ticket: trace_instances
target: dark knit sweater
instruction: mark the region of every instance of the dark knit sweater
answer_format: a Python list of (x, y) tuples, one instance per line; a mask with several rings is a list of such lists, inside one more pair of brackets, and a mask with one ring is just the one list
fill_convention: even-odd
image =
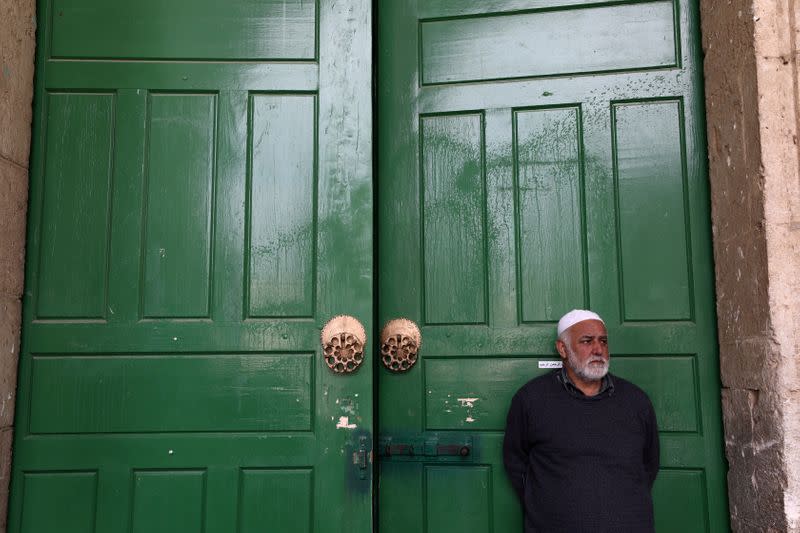
[(525, 517), (525, 533), (603, 533), (645, 533), (654, 531), (651, 491), (659, 466), (659, 445), (655, 415), (650, 401), (643, 391), (628, 381), (612, 376), (614, 387), (594, 397), (583, 396), (580, 392), (570, 392), (557, 378), (557, 370), (529, 381), (515, 394), (509, 411), (504, 446), (504, 461), (509, 478), (523, 505)]

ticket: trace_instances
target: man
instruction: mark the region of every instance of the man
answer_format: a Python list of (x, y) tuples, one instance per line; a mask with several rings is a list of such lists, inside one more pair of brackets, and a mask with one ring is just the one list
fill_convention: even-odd
[(509, 411), (504, 446), (504, 461), (509, 478), (523, 505), (525, 533), (602, 533), (644, 533), (654, 531), (651, 489), (659, 467), (659, 442), (654, 410), (646, 394), (632, 383), (608, 373), (609, 363), (608, 336), (603, 320), (592, 311), (574, 310), (563, 316), (558, 324), (557, 350), (563, 362), (562, 368), (531, 380), (515, 394)]

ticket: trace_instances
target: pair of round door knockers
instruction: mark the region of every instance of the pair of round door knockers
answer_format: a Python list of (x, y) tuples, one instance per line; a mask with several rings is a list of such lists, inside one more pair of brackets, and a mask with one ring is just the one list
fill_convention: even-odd
[[(366, 333), (362, 324), (354, 317), (347, 315), (339, 315), (328, 321), (322, 330), (321, 337), (324, 358), (327, 365), (334, 373), (343, 374), (355, 372), (364, 361), (364, 347), (366, 343)], [(421, 346), (421, 332), (413, 321), (403, 318), (397, 318), (387, 322), (382, 329), (380, 339), (380, 355), (383, 366), (392, 372), (401, 373), (410, 370), (417, 361), (418, 353)]]

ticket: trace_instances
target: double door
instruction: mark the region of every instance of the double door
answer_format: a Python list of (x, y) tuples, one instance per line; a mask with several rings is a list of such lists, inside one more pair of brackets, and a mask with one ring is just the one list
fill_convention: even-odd
[[(722, 531), (727, 523), (722, 460), (696, 6), (688, 0), (613, 3), (569, 0), (456, 1), (270, 0), (258, 3), (41, 1), (24, 317), (9, 522), (11, 532), (252, 532), (452, 532), (518, 531), (521, 511), (503, 474), (500, 452), (505, 412), (514, 390), (553, 362), (554, 320), (571, 307), (590, 307), (605, 316), (611, 337), (612, 371), (641, 385), (654, 401), (661, 431), (663, 468), (654, 490), (659, 531)], [(417, 358), (392, 367), (391, 333), (401, 331), (416, 344)], [(381, 336), (383, 324), (398, 317), (413, 321), (393, 330)], [(372, 65), (377, 71), (377, 106), (373, 108)]]

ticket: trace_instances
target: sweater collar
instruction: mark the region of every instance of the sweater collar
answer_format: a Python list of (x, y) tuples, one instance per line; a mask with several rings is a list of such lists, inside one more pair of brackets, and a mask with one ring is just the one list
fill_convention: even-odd
[(598, 400), (603, 398), (612, 396), (614, 392), (614, 384), (613, 379), (610, 373), (607, 373), (602, 379), (600, 389), (596, 395), (592, 396), (585, 395), (571, 380), (564, 366), (561, 369), (557, 374), (557, 378), (567, 392), (576, 397), (589, 400)]

